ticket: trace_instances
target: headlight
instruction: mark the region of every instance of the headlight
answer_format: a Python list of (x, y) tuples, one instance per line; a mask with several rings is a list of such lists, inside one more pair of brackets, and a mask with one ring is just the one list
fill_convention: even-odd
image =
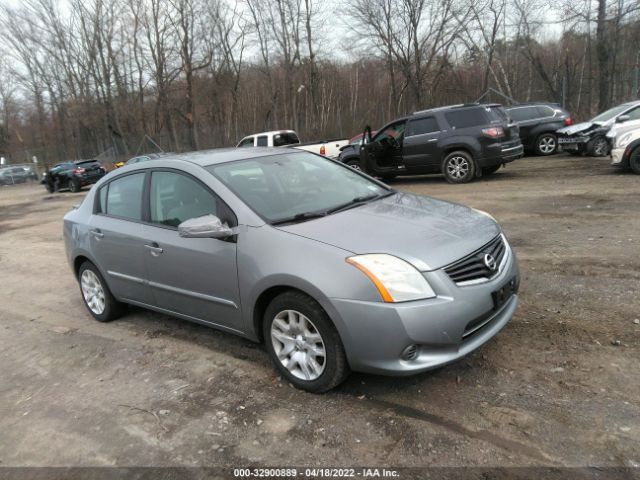
[(385, 302), (399, 302), (436, 297), (435, 293), (427, 281), (419, 271), (409, 263), (394, 256), (386, 254), (365, 254), (347, 258), (346, 261), (362, 271), (373, 283)]
[(630, 141), (632, 137), (634, 132), (633, 131), (623, 135), (617, 140), (616, 145), (619, 147), (623, 147), (627, 145)]

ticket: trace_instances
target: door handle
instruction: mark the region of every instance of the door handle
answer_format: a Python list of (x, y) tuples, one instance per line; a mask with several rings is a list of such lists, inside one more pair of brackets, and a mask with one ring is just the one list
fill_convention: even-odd
[(156, 257), (163, 253), (164, 250), (155, 242), (151, 242), (150, 244), (146, 244), (144, 245), (150, 252), (152, 256), (156, 256)]
[(428, 139), (427, 142), (431, 143), (434, 142), (435, 142), (439, 139), (435, 138), (431, 138), (433, 139)]
[(97, 239), (101, 239), (105, 236), (104, 235), (100, 230), (101, 229), (95, 229), (90, 231), (90, 233)]

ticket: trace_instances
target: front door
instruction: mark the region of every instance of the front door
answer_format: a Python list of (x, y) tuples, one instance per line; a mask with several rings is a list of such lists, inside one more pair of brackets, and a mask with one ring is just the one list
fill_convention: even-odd
[(151, 173), (150, 190), (150, 222), (144, 228), (144, 249), (150, 287), (157, 306), (166, 310), (187, 316), (193, 319), (241, 330), (241, 315), (236, 258), (237, 250), (235, 241), (207, 238), (181, 238), (176, 227), (185, 220), (209, 214), (215, 215), (232, 227), (236, 222), (232, 212), (217, 196), (201, 183), (189, 175), (173, 170), (158, 170)]
[(402, 120), (388, 125), (376, 134), (369, 143), (365, 144), (361, 150), (361, 162), (367, 172), (372, 174), (401, 173), (404, 169), (402, 144), (406, 121)]
[(89, 223), (90, 227), (89, 235), (90, 249), (113, 294), (118, 298), (147, 304), (151, 303), (151, 294), (146, 281), (147, 274), (144, 259), (144, 234), (142, 220), (142, 201), (145, 172), (139, 172), (128, 175), (120, 176), (101, 187), (98, 193), (98, 206)]

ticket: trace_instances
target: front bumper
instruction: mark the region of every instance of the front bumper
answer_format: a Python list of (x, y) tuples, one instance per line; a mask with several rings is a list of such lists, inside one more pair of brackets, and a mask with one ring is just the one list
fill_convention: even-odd
[(558, 149), (561, 151), (578, 151), (585, 150), (588, 142), (590, 141), (590, 137), (586, 136), (559, 136), (558, 139)]
[[(515, 256), (510, 248), (502, 271), (490, 281), (468, 286), (457, 286), (442, 269), (423, 273), (437, 294), (436, 298), (400, 303), (366, 302), (334, 298), (330, 300), (339, 317), (336, 323), (342, 339), (351, 368), (356, 371), (379, 374), (398, 375), (408, 375), (430, 370), (455, 361), (475, 350), (491, 339), (510, 321), (517, 307), (518, 295), (514, 294), (496, 310), (492, 294), (512, 281), (519, 282), (519, 272)], [(402, 352), (410, 345), (417, 345), (417, 355), (411, 360), (402, 359)], [(471, 333), (469, 325), (476, 325)]]
[(624, 167), (628, 167), (629, 163), (628, 158), (625, 154), (626, 152), (626, 148), (616, 148), (611, 151), (611, 165), (615, 166)]

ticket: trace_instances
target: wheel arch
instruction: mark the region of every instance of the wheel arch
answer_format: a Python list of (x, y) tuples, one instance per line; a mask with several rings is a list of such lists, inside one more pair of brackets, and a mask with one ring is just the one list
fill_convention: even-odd
[(337, 312), (326, 297), (312, 285), (305, 285), (303, 281), (297, 281), (294, 279), (280, 279), (280, 281), (270, 283), (261, 287), (255, 295), (255, 299), (250, 304), (250, 312), (248, 312), (247, 324), (250, 328), (249, 336), (261, 343), (264, 341), (262, 330), (262, 326), (264, 319), (264, 314), (270, 302), (279, 295), (287, 291), (295, 291), (304, 294), (320, 305), (331, 321), (341, 337), (344, 330), (341, 325), (341, 321)]

